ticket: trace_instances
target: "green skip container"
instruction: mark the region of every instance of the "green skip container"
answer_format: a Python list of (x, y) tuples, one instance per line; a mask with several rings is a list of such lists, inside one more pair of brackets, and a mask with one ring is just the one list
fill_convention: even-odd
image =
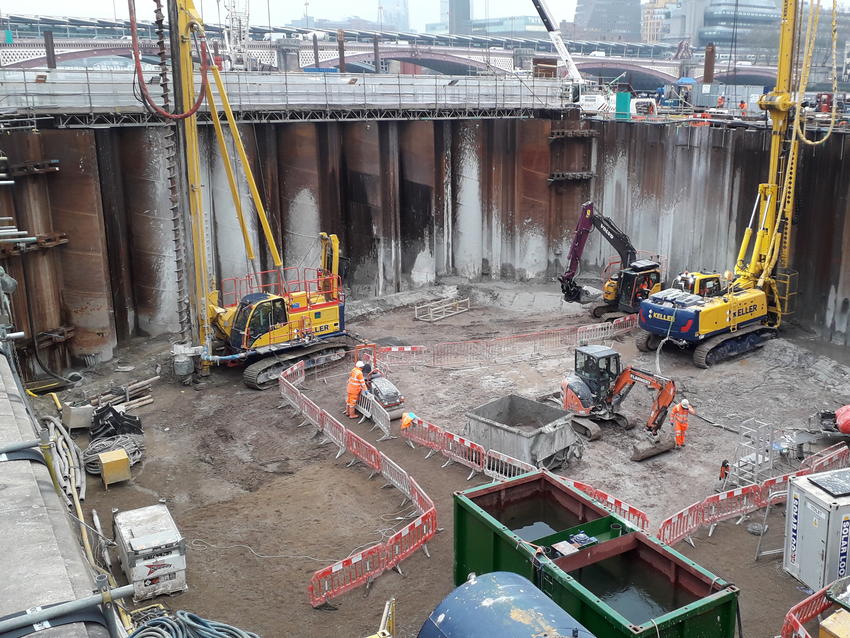
[(599, 637), (684, 638), (735, 638), (738, 589), (654, 538), (648, 536), (585, 495), (546, 472), (533, 472), (502, 483), (494, 483), (454, 494), (454, 577), (456, 585), (465, 582), (469, 573), (483, 574), (495, 571), (510, 571), (526, 577), (585, 627)]

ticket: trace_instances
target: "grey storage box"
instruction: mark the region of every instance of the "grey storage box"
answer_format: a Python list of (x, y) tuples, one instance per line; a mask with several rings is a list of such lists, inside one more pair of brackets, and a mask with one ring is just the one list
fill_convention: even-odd
[(115, 537), (120, 564), (128, 582), (134, 586), (134, 600), (138, 601), (186, 590), (186, 545), (167, 507), (161, 504), (116, 513), (113, 521)]

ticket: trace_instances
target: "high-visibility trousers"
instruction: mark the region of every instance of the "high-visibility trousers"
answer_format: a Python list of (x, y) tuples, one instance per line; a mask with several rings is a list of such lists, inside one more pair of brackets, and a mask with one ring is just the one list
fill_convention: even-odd
[(362, 390), (360, 387), (355, 390), (348, 389), (347, 396), (346, 405), (350, 407), (354, 407), (356, 405)]
[(674, 438), (676, 446), (681, 446), (685, 444), (685, 429), (676, 426), (674, 429)]

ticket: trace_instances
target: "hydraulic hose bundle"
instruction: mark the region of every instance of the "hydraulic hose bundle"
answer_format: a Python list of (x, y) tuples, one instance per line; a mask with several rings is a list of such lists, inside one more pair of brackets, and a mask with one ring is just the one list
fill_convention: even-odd
[(190, 612), (180, 610), (173, 616), (163, 616), (150, 620), (130, 634), (129, 638), (260, 638), (257, 634), (237, 628), (227, 624), (202, 618)]

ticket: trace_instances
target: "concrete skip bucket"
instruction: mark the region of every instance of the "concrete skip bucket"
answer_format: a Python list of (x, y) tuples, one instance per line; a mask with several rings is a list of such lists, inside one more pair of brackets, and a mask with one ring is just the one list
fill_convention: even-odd
[(573, 458), (581, 458), (584, 443), (572, 428), (570, 413), (552, 405), (544, 404), (522, 396), (511, 394), (489, 402), (467, 412), (467, 421), (463, 435), (488, 449), (493, 449), (535, 466), (550, 469), (566, 464)]

